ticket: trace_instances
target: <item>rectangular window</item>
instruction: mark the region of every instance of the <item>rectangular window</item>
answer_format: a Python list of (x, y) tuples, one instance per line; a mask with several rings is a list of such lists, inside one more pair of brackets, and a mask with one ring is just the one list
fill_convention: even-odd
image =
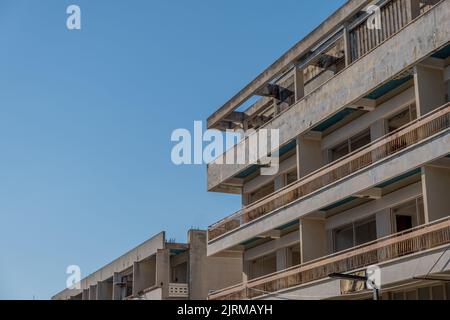
[(376, 232), (376, 221), (374, 217), (373, 219), (360, 223), (355, 224), (355, 245), (359, 245), (376, 240), (377, 237)]
[(395, 225), (395, 232), (402, 232), (411, 229), (425, 223), (423, 198), (421, 197), (416, 199), (406, 202), (392, 209), (392, 212)]
[(335, 252), (343, 251), (344, 250), (373, 241), (377, 239), (376, 224), (375, 216), (369, 219), (353, 223), (350, 225), (340, 228), (336, 229), (334, 232), (334, 248)]
[(250, 278), (252, 279), (267, 275), (273, 273), (277, 271), (276, 266), (276, 254), (274, 253), (254, 260), (250, 262)]
[(352, 152), (359, 149), (368, 144), (371, 142), (371, 137), (370, 130), (367, 130), (355, 136), (350, 139), (350, 152)]
[(387, 124), (388, 130), (389, 133), (394, 131), (402, 127), (412, 121), (416, 119), (417, 119), (417, 115), (416, 106), (415, 104), (411, 104), (411, 105), (401, 111), (392, 117), (387, 120)]
[(331, 154), (331, 161), (335, 161), (354, 151), (358, 150), (371, 142), (371, 137), (370, 130), (368, 129), (348, 139), (344, 142), (338, 145), (330, 150)]

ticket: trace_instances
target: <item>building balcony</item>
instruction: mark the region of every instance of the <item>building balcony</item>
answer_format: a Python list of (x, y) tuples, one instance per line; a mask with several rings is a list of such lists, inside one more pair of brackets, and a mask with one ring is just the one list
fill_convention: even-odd
[[(404, 74), (420, 62), (442, 50), (447, 52), (450, 39), (449, 15), (450, 5), (447, 1), (442, 1), (432, 6), (424, 6), (415, 18), (404, 16), (407, 1), (386, 1), (383, 7), (383, 23), (387, 22), (387, 17), (399, 16), (400, 21), (393, 21), (391, 25), (384, 25), (382, 29), (384, 33), (371, 34), (371, 30), (366, 30), (364, 20), (359, 20), (357, 25), (351, 25), (347, 35), (350, 48), (346, 64), (343, 68), (338, 68), (331, 74), (311, 87), (304, 86), (304, 92), (290, 103), (269, 116), (265, 110), (262, 116), (267, 121), (257, 125), (256, 129), (278, 129), (280, 133), (280, 150), (287, 146), (300, 135), (303, 135), (331, 119), (348, 111), (376, 105), (376, 94), (382, 89), (394, 86), (405, 79)], [(226, 165), (224, 159), (230, 159), (241, 150), (246, 150), (244, 154), (248, 155), (249, 136), (208, 165), (208, 190), (235, 193), (240, 193), (239, 176), (256, 165), (251, 163)], [(255, 106), (273, 104), (271, 100), (264, 99)], [(318, 54), (323, 56), (324, 52)]]
[[(449, 147), (448, 135), (450, 126), (450, 103), (439, 108), (385, 136), (312, 173), (266, 197), (240, 210), (236, 213), (224, 219), (209, 227), (208, 234), (209, 254), (215, 253), (258, 235), (256, 230), (248, 230), (240, 237), (228, 236), (234, 233), (265, 220), (266, 218), (304, 201), (332, 187), (345, 186), (338, 192), (332, 192), (332, 196), (328, 197), (326, 202), (322, 199), (310, 202), (314, 207), (295, 210), (295, 217), (287, 215), (277, 222), (273, 220), (265, 224), (273, 228), (290, 222), (309, 212), (320, 210), (320, 206), (327, 206), (353, 195), (349, 183), (355, 188), (354, 192), (360, 192), (373, 186), (373, 183), (381, 183), (421, 166), (440, 157), (445, 156), (450, 152)], [(433, 149), (436, 154), (423, 150), (423, 159), (416, 157), (411, 158), (416, 148), (432, 141), (444, 149), (442, 150)], [(376, 168), (381, 169), (380, 174), (366, 174), (365, 178), (372, 176), (377, 179), (371, 179), (364, 181), (365, 185), (359, 182), (348, 182), (349, 178), (363, 175), (367, 170)], [(408, 163), (400, 159), (397, 166), (391, 164), (388, 170), (384, 167), (388, 161), (402, 156), (409, 157), (415, 161)], [(215, 244), (225, 239), (229, 239), (222, 244)], [(266, 232), (271, 230), (260, 230), (257, 232)], [(443, 139), (440, 143), (437, 138)]]
[[(263, 298), (279, 292), (301, 287), (302, 285), (315, 284), (322, 280), (326, 280), (331, 273), (349, 273), (363, 270), (369, 266), (374, 265), (382, 266), (389, 262), (400, 264), (402, 260), (409, 259), (416, 254), (425, 253), (440, 249), (445, 251), (437, 253), (437, 258), (433, 256), (430, 263), (436, 263), (438, 258), (447, 252), (443, 246), (450, 245), (450, 217), (403, 232), (399, 233), (359, 246), (308, 262), (292, 268), (256, 279), (212, 293), (209, 297), (210, 300), (231, 300)], [(405, 267), (400, 274), (406, 275), (407, 271)], [(417, 261), (413, 263), (417, 270)], [(443, 269), (448, 269), (448, 266), (443, 266)]]

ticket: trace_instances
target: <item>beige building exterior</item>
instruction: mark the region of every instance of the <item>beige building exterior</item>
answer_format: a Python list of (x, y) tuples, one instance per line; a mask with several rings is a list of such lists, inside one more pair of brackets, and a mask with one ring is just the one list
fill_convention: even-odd
[[(450, 33), (450, 1), (400, 0), (369, 1), (365, 0), (350, 0), (275, 62), (208, 118), (208, 129), (247, 131), (246, 137), (207, 167), (208, 190), (242, 196), (242, 209), (209, 227), (207, 253), (209, 257), (239, 254), (243, 260), (240, 284), (211, 292), (209, 299), (369, 299), (373, 294), (364, 284), (330, 277), (332, 273), (367, 276), (367, 267), (377, 265), (382, 299), (450, 299)], [(268, 150), (273, 160), (279, 155), (279, 169), (277, 175), (262, 175), (262, 169), (276, 162), (268, 163), (266, 157), (251, 162), (224, 165), (242, 151), (249, 158), (249, 141), (264, 129), (279, 130), (280, 144)], [(375, 4), (380, 10), (371, 15), (363, 9)], [(261, 98), (251, 105), (245, 103), (256, 96)], [(379, 16), (380, 28), (372, 28)]]
[(234, 254), (227, 254), (223, 257), (206, 257), (206, 231), (196, 230), (189, 230), (188, 235), (188, 243), (174, 243), (166, 241), (165, 232), (160, 233), (84, 279), (80, 283), (80, 289), (67, 289), (55, 295), (52, 300), (203, 300), (207, 298), (209, 292), (215, 290), (238, 283), (241, 277), (242, 262), (241, 256)]

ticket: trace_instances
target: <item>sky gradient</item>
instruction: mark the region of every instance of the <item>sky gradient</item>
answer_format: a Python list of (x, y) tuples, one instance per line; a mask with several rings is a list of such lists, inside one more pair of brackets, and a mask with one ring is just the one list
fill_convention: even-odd
[[(204, 120), (233, 95), (340, 6), (345, 0), (285, 1), (252, 0), (164, 0), (115, 0), (48, 0), (42, 1), (0, 0), (0, 226), (0, 299), (47, 299), (65, 287), (67, 265), (80, 265), (84, 277), (162, 230), (170, 237), (184, 243), (190, 227), (204, 228), (239, 209), (240, 198), (236, 196), (206, 193), (206, 166), (174, 166), (170, 160), (172, 131), (180, 127), (192, 130), (195, 120)], [(66, 28), (66, 7), (71, 4), (80, 5), (82, 13), (82, 29), (70, 31)]]

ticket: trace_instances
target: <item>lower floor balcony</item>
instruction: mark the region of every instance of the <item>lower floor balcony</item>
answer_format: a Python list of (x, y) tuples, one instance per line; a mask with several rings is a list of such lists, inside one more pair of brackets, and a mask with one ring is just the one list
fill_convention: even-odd
[[(276, 298), (276, 295), (282, 292), (300, 292), (304, 286), (308, 292), (315, 292), (311, 288), (316, 287), (317, 298), (332, 298), (342, 295), (337, 285), (331, 288), (329, 296), (317, 294), (322, 290), (330, 289), (330, 282), (337, 280), (330, 279), (329, 275), (335, 273), (346, 273), (363, 272), (367, 267), (377, 265), (382, 269), (383, 284), (393, 283), (406, 280), (412, 280), (415, 276), (419, 280), (427, 281), (432, 280), (439, 281), (440, 277), (430, 278), (430, 274), (435, 274), (449, 273), (450, 267), (447, 262), (450, 258), (450, 253), (447, 249), (450, 244), (450, 216), (438, 220), (361, 245), (302, 264), (288, 269), (251, 280), (247, 282), (212, 293), (208, 298), (212, 300), (230, 300)], [(444, 277), (441, 281), (448, 281), (450, 277)], [(312, 298), (311, 294), (306, 298)], [(424, 270), (419, 270), (420, 266)]]

